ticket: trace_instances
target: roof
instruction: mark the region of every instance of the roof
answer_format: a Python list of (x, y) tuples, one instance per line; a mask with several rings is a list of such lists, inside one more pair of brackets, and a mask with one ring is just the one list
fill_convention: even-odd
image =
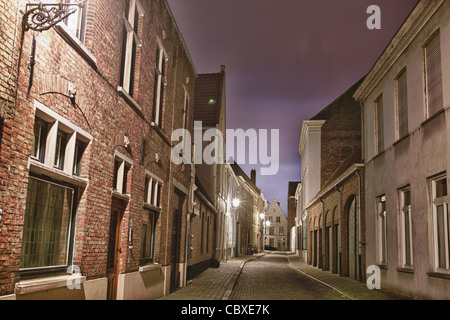
[(331, 184), (341, 175), (349, 168), (354, 164), (358, 164), (363, 163), (362, 158), (362, 149), (358, 148), (348, 157), (342, 163), (333, 174), (329, 180), (325, 183), (322, 189), (324, 189)]
[(261, 191), (253, 182), (242, 169), (238, 164), (234, 163), (230, 163), (231, 168), (232, 168), (235, 173), (236, 176), (242, 176), (246, 182), (247, 183), (251, 186), (253, 190), (259, 194)]
[(199, 74), (196, 80), (195, 96), (194, 103), (194, 121), (202, 121), (204, 127), (215, 127), (219, 123), (220, 117), (222, 94), (224, 86), (225, 72), (223, 71), (217, 73)]
[(294, 196), (295, 196), (296, 190), (299, 183), (302, 183), (299, 181), (291, 181), (289, 182), (288, 195), (289, 197)]

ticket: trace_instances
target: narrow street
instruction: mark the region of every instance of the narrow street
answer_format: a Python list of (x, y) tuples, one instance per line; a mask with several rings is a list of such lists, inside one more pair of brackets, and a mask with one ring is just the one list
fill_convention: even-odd
[(283, 252), (272, 252), (272, 253), (246, 263), (230, 296), (229, 300), (350, 300), (349, 296), (344, 295), (328, 286), (322, 284), (299, 272), (293, 267), (289, 265), (288, 256)]

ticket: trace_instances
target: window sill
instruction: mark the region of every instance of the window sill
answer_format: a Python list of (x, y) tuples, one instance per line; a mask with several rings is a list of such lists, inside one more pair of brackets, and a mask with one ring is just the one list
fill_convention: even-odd
[(162, 130), (156, 123), (152, 122), (151, 125), (151, 126), (158, 134), (164, 141), (167, 145), (171, 146), (171, 143), (167, 137)]
[(118, 191), (114, 189), (112, 189), (111, 193), (113, 197), (118, 198), (116, 199), (125, 200), (123, 201), (129, 202), (131, 198), (131, 195), (127, 194), (123, 194)]
[(414, 274), (414, 270), (413, 268), (403, 267), (399, 267), (395, 270), (397, 270), (397, 272), (405, 273)]
[(161, 212), (162, 208), (161, 207), (157, 207), (148, 203), (144, 203), (143, 207), (146, 209), (154, 211)]
[(450, 280), (450, 273), (446, 273), (437, 271), (438, 272), (429, 272), (426, 274), (430, 277), (433, 277), (438, 278)]
[(80, 41), (75, 37), (72, 34), (64, 23), (59, 23), (59, 24), (55, 26), (55, 29), (58, 34), (70, 45), (95, 69), (97, 68), (97, 61), (96, 59)]
[(445, 110), (447, 109), (443, 108), (437, 112), (436, 113), (432, 115), (421, 123), (421, 125), (422, 127), (426, 125), (426, 124), (430, 122), (434, 119), (438, 117), (440, 115), (445, 112)]
[(124, 99), (138, 114), (138, 115), (144, 119), (145, 119), (143, 113), (142, 114), (142, 109), (141, 107), (135, 99), (129, 95), (129, 94), (123, 87), (119, 86), (117, 89), (117, 91)]
[(57, 180), (71, 184), (75, 186), (84, 188), (88, 185), (88, 180), (86, 179), (71, 175), (68, 174), (58, 169), (51, 168), (42, 163), (30, 157), (29, 162), (29, 166), (30, 172), (36, 174), (40, 175), (44, 175)]
[(43, 291), (60, 288), (66, 287), (70, 284), (74, 283), (81, 284), (86, 282), (86, 277), (79, 275), (63, 275), (65, 276), (60, 276), (29, 280), (22, 281), (16, 284), (15, 289), (15, 293), (18, 295), (23, 295)]
[(160, 264), (154, 263), (156, 264), (149, 264), (139, 267), (139, 272), (143, 273), (146, 272), (154, 270), (161, 269), (161, 264)]
[(381, 269), (386, 269), (387, 270), (388, 269), (388, 265), (386, 264), (378, 264), (377, 266)]

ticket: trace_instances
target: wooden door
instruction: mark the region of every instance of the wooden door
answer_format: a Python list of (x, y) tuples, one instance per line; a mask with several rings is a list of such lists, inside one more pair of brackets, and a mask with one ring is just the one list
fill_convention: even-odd
[(121, 229), (123, 213), (123, 209), (121, 206), (113, 205), (111, 212), (110, 223), (109, 240), (108, 247), (107, 270), (108, 287), (107, 290), (107, 300), (117, 300), (117, 286), (118, 282), (119, 268), (121, 248)]

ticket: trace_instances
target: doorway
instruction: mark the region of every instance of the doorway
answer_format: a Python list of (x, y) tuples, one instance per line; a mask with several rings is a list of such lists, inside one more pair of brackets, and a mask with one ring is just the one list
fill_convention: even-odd
[(124, 209), (122, 204), (113, 200), (113, 204), (111, 210), (110, 222), (109, 237), (108, 247), (107, 268), (107, 277), (108, 281), (107, 292), (107, 300), (117, 300), (117, 287), (118, 281), (120, 260), (121, 248), (121, 236), (122, 222)]
[(172, 231), (171, 238), (172, 242), (171, 249), (171, 273), (170, 288), (171, 292), (172, 292), (180, 287), (180, 257), (181, 237), (182, 211), (184, 196), (174, 191), (173, 206), (173, 210)]

